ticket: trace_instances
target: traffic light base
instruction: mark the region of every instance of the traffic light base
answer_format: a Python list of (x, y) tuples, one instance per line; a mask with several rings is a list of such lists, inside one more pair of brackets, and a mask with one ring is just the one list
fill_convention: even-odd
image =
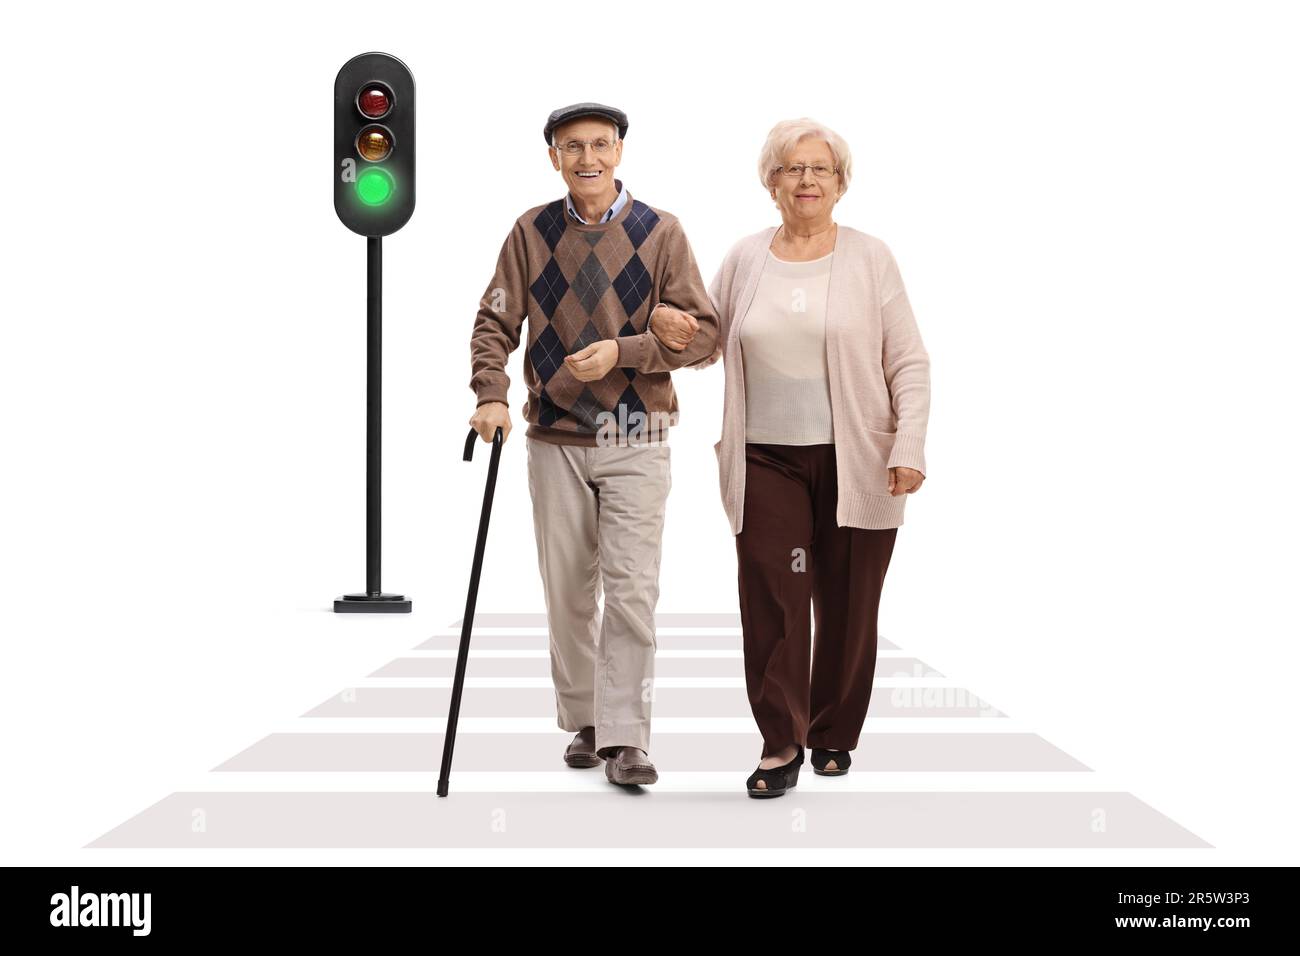
[(409, 613), (412, 609), (412, 602), (401, 594), (379, 593), (364, 593), (360, 594), (347, 594), (334, 601), (334, 612), (366, 612)]

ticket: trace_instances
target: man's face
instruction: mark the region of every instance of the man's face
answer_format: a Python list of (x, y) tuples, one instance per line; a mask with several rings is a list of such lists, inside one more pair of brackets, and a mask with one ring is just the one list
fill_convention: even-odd
[[(614, 170), (620, 163), (623, 143), (621, 139), (616, 141), (617, 128), (609, 121), (592, 117), (576, 119), (553, 130), (554, 139), (559, 145), (559, 149), (553, 146), (548, 150), (554, 167), (560, 172), (574, 198), (596, 200), (606, 196), (613, 191)], [(565, 143), (587, 141), (576, 154), (565, 151)], [(599, 152), (593, 147), (599, 140), (609, 145), (605, 152)]]

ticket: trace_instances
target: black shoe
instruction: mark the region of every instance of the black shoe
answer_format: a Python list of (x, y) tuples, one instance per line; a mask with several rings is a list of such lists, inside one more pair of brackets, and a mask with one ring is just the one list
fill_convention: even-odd
[[(800, 767), (804, 761), (804, 747), (797, 743), (797, 754), (792, 760), (783, 766), (767, 769), (756, 769), (745, 782), (749, 796), (759, 798), (779, 796), (796, 787)], [(762, 779), (766, 788), (757, 788), (757, 783)]]
[[(847, 772), (851, 764), (851, 759), (849, 751), (838, 751), (821, 748), (812, 748), (810, 761), (816, 774), (830, 776), (841, 775)], [(827, 764), (833, 760), (836, 764), (836, 770), (826, 770)]]

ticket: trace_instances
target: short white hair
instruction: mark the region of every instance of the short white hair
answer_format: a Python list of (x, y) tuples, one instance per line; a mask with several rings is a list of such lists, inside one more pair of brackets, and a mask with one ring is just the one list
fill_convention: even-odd
[(810, 118), (803, 118), (779, 121), (770, 131), (762, 148), (758, 164), (759, 178), (766, 192), (774, 185), (773, 174), (778, 166), (784, 165), (785, 159), (800, 141), (809, 137), (824, 140), (828, 146), (839, 172), (840, 187), (838, 196), (842, 196), (847, 190), (851, 179), (852, 165), (851, 153), (847, 143), (840, 135), (824, 125)]
[(551, 146), (559, 150), (558, 133), (559, 129), (578, 121), (587, 120), (595, 120), (608, 122), (612, 128), (613, 132), (612, 144), (617, 144), (620, 139), (618, 124), (611, 119), (597, 114), (591, 114), (587, 115), (574, 117), (560, 124), (553, 129), (551, 137)]

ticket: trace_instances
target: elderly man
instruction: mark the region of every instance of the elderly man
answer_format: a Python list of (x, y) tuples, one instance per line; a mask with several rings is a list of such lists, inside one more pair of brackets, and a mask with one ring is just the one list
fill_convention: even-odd
[[(718, 320), (678, 218), (635, 199), (616, 176), (629, 120), (621, 110), (589, 101), (555, 110), (543, 128), (551, 162), (569, 189), (565, 197), (530, 209), (516, 220), (500, 252), (496, 271), (481, 301), (471, 339), (471, 382), (478, 404), (470, 423), (487, 442), (499, 426), (509, 436), (507, 357), (519, 344), (523, 322), (529, 320), (525, 361), (528, 472), (539, 564), (547, 607), (551, 663), (560, 728), (578, 733), (563, 755), (569, 767), (595, 767), (604, 759), (607, 779), (616, 784), (649, 784), (658, 779), (648, 753), (656, 635), (654, 624), (665, 500), (670, 488), (669, 426), (677, 423), (678, 405), (669, 372), (710, 358), (718, 342)], [(667, 349), (648, 328), (650, 313), (659, 309), (696, 334), (683, 350)], [(597, 605), (603, 588), (603, 616)]]

